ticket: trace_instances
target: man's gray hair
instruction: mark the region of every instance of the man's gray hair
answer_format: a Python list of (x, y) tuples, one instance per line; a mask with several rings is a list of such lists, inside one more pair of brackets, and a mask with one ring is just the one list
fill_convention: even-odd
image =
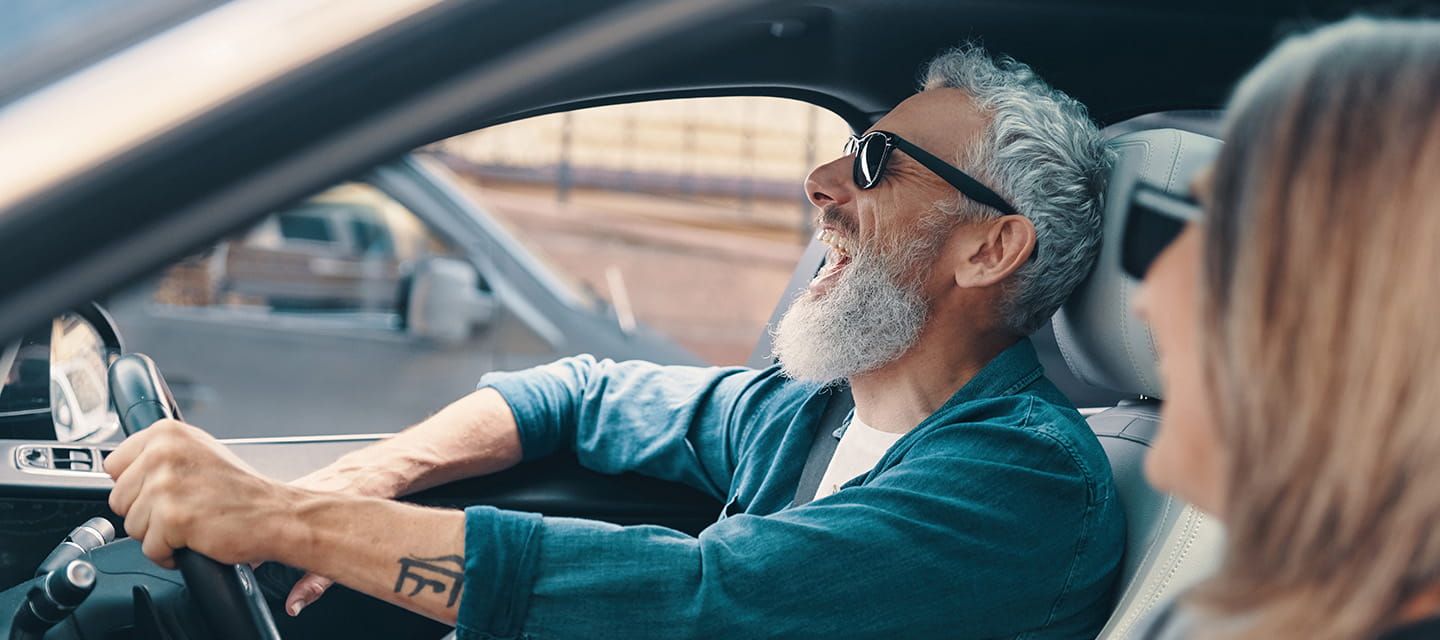
[[(1098, 252), (1104, 191), (1112, 161), (1099, 132), (1083, 105), (1049, 86), (1026, 65), (1004, 56), (996, 59), (977, 46), (967, 45), (947, 51), (930, 62), (924, 74), (923, 89), (952, 88), (963, 90), (991, 121), (982, 141), (967, 152), (958, 165), (1006, 199), (1016, 210), (1033, 222), (1037, 235), (1035, 254), (1008, 281), (1001, 311), (1004, 324), (1025, 335), (1042, 327), (1088, 273)], [(999, 212), (961, 196), (936, 203), (939, 210), (966, 222), (1000, 217)]]

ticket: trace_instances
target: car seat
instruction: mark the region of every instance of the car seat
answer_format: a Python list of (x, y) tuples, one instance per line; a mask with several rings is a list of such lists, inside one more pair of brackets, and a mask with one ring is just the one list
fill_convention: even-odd
[(1150, 487), (1143, 474), (1143, 459), (1159, 426), (1159, 407), (1163, 393), (1155, 369), (1156, 351), (1148, 329), (1130, 313), (1131, 298), (1139, 283), (1122, 271), (1119, 253), (1126, 215), (1134, 187), (1140, 180), (1174, 194), (1188, 194), (1193, 176), (1212, 162), (1222, 143), (1214, 138), (1175, 129), (1153, 129), (1124, 134), (1107, 143), (1117, 156), (1107, 191), (1102, 248), (1096, 266), (1054, 318), (1056, 340), (1073, 375), (1087, 383), (1141, 396), (1090, 416), (1088, 421), (1107, 452), (1127, 520), (1127, 544), (1114, 611), (1099, 637), (1103, 640), (1129, 639), (1145, 615), (1209, 573), (1217, 566), (1223, 545), (1223, 529), (1210, 515)]

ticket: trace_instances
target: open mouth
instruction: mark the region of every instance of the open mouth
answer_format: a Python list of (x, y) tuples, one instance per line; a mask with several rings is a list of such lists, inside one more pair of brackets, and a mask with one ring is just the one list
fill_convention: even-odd
[(810, 289), (818, 293), (829, 289), (842, 271), (851, 262), (852, 250), (851, 240), (832, 227), (825, 227), (817, 233), (816, 238), (827, 245), (830, 250), (824, 266), (810, 284)]

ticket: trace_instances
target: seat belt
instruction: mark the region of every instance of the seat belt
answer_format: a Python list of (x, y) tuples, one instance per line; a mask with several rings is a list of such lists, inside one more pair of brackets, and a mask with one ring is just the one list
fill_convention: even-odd
[(849, 386), (832, 387), (829, 391), (831, 397), (815, 431), (815, 435), (802, 472), (792, 506), (801, 506), (813, 500), (838, 444), (839, 440), (834, 434), (847, 420), (854, 406), (854, 401)]

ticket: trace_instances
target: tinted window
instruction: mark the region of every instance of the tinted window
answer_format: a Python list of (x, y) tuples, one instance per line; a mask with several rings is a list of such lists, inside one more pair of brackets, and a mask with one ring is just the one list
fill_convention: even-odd
[(333, 240), (329, 228), (327, 220), (321, 217), (303, 215), (291, 213), (281, 213), (278, 217), (281, 233), (286, 239), (310, 240), (328, 242)]

